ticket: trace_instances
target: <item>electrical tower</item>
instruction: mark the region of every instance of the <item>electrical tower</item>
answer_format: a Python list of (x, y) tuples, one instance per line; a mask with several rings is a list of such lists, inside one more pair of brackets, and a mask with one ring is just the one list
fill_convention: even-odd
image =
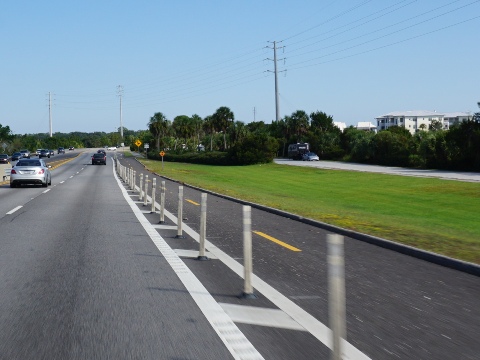
[(120, 101), (120, 139), (123, 144), (123, 131), (122, 112), (122, 103), (123, 87), (122, 85), (118, 85), (117, 88), (117, 93), (119, 97)]
[(52, 122), (52, 105), (51, 96), (51, 92), (49, 92), (48, 95), (48, 99), (49, 117), (49, 136), (52, 137), (53, 135), (53, 134), (52, 127), (53, 129)]
[[(274, 57), (273, 59), (267, 58), (267, 60), (270, 60), (274, 62), (274, 68), (275, 88), (275, 95), (276, 115), (276, 121), (280, 121), (279, 97), (278, 84), (278, 80), (277, 59), (277, 49), (280, 49), (277, 47), (277, 43), (278, 42), (275, 41), (271, 42), (273, 45), (272, 47), (268, 46), (266, 47), (274, 50)], [(279, 60), (285, 60), (285, 58), (281, 59)], [(279, 48), (284, 48), (284, 46), (283, 46)], [(272, 71), (267, 70), (270, 72)]]

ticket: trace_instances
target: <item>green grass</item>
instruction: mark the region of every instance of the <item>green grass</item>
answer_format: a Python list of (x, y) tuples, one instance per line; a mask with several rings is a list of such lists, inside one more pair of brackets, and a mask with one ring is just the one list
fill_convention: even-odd
[(213, 191), (272, 207), (345, 228), (391, 240), (466, 261), (480, 264), (480, 184), (436, 179), (409, 177), (335, 170), (329, 170), (272, 164), (235, 167), (214, 166), (174, 163), (164, 163), (164, 171), (159, 161), (141, 160), (149, 170), (179, 181)]

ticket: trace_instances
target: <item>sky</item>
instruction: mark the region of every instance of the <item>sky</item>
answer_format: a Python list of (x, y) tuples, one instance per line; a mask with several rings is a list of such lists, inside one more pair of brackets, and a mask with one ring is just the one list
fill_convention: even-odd
[(441, 112), (476, 112), (480, 94), (480, 0), (351, 0), (341, 1), (319, 0), (169, 1), (161, 0), (44, 0), (2, 1), (0, 13), (0, 125), (9, 126), (13, 134), (49, 133), (51, 116), (53, 132), (116, 132), (120, 125), (131, 130), (146, 130), (148, 122), (155, 113), (162, 112), (170, 121), (180, 115), (198, 115), (204, 118), (223, 106), (229, 107), (237, 120), (246, 123), (258, 120), (269, 124), (276, 119), (274, 60), (274, 45), (277, 55), (279, 117), (283, 118), (298, 110), (308, 113), (322, 111), (349, 126), (395, 111), (426, 110)]

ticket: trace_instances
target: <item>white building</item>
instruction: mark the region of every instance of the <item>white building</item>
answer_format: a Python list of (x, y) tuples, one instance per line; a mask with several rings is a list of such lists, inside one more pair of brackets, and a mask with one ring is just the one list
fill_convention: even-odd
[(454, 112), (452, 113), (444, 113), (443, 124), (443, 129), (448, 130), (452, 125), (457, 124), (461, 122), (468, 121), (473, 119), (473, 115), (469, 113), (463, 112)]
[[(421, 130), (428, 130), (433, 120), (440, 121), (443, 125), (443, 129), (449, 129), (450, 119), (452, 119), (452, 122), (458, 119), (462, 119), (466, 118), (462, 114), (472, 117), (466, 113), (438, 113), (435, 111), (417, 110), (415, 111), (398, 111), (389, 113), (375, 118), (377, 121), (377, 131), (385, 130), (392, 126), (398, 126), (403, 127), (413, 134)], [(445, 118), (446, 114), (452, 116), (448, 118), (446, 127)]]
[(356, 127), (358, 131), (359, 130), (368, 131), (372, 131), (377, 132), (377, 127), (376, 125), (371, 123), (372, 122), (358, 122)]
[(333, 122), (333, 125), (337, 127), (343, 132), (345, 129), (347, 127), (345, 122)]

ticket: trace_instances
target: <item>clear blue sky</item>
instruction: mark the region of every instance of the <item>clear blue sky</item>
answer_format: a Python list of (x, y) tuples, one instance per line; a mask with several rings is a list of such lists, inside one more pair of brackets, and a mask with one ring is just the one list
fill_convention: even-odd
[(2, 2), (0, 14), (1, 49), (0, 125), (9, 126), (14, 134), (49, 132), (48, 92), (52, 94), (53, 132), (94, 131), (112, 132), (120, 126), (120, 110), (117, 86), (122, 85), (123, 127), (142, 131), (155, 112), (163, 112), (170, 120), (179, 115), (210, 115), (223, 105), (234, 111), (235, 119), (247, 123), (254, 120), (269, 123), (275, 119), (273, 60), (272, 40), (278, 42), (280, 109), (281, 118), (297, 110), (326, 112), (337, 121), (352, 125), (392, 111), (415, 110), (435, 110), (439, 112), (478, 111), (477, 103), (480, 99), (480, 0), (354, 0), (348, 1), (292, 0), (240, 1), (188, 1), (134, 0), (123, 1), (18, 0)]

